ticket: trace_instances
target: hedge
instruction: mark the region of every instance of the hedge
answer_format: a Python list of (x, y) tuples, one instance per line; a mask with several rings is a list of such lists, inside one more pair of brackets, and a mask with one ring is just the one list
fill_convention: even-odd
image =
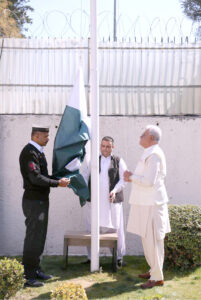
[(165, 264), (170, 267), (172, 266), (182, 270), (186, 270), (201, 265), (201, 207), (188, 205), (179, 206), (177, 205), (170, 205), (169, 208), (169, 212), (171, 228), (171, 233), (166, 234), (165, 243)]

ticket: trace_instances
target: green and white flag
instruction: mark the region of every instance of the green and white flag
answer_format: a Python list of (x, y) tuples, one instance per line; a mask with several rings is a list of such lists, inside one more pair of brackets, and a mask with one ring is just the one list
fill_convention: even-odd
[(89, 121), (87, 115), (86, 97), (85, 92), (83, 74), (81, 66), (77, 75), (76, 80), (62, 117), (55, 139), (54, 143), (53, 158), (53, 175), (58, 178), (65, 177), (70, 178), (71, 180), (69, 187), (72, 188), (76, 195), (80, 196), (80, 203), (82, 207), (86, 202), (89, 197), (89, 191), (84, 179), (79, 172), (80, 167), (85, 155), (85, 146), (87, 142), (90, 138), (88, 124), (89, 126)]

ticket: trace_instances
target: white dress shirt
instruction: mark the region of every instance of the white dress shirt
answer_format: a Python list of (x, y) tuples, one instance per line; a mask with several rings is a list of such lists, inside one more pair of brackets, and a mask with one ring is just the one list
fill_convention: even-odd
[(42, 153), (43, 153), (43, 146), (41, 146), (32, 140), (29, 142), (29, 143), (33, 145), (36, 149)]

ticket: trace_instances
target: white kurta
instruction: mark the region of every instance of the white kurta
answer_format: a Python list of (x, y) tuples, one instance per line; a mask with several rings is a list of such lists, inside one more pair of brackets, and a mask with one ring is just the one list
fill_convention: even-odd
[(154, 221), (155, 223), (155, 229), (158, 231), (157, 236), (161, 236), (161, 238), (164, 238), (165, 234), (170, 231), (168, 212), (167, 205), (168, 199), (164, 183), (164, 179), (166, 175), (166, 166), (165, 157), (162, 151), (158, 145), (154, 145), (144, 150), (144, 151), (137, 165), (136, 169), (131, 177), (132, 181), (132, 189), (129, 202), (130, 202), (131, 206), (127, 228), (128, 231), (139, 235), (145, 237), (146, 233), (148, 220), (149, 218), (150, 212), (149, 208), (152, 206), (158, 206), (155, 212), (157, 212), (157, 216)]
[(150, 226), (149, 219), (150, 221), (150, 217), (151, 213), (153, 215), (153, 219), (151, 222), (151, 226), (154, 230), (156, 237), (157, 241), (158, 240), (164, 239), (166, 233), (170, 232), (171, 231), (168, 213), (168, 208), (166, 203), (164, 203), (166, 204), (149, 206), (139, 205), (132, 204), (130, 210), (129, 214), (129, 218), (127, 226), (127, 231), (138, 235), (144, 238), (147, 236), (148, 228)]
[[(100, 198), (100, 226), (102, 227), (113, 228), (117, 229), (120, 227), (120, 223), (122, 211), (122, 203), (111, 203), (109, 200), (109, 180), (108, 171), (110, 166), (111, 160), (111, 156), (107, 157), (101, 156), (101, 164), (100, 181), (100, 194), (99, 192)], [(122, 159), (120, 159), (119, 167), (119, 171), (120, 179), (113, 190), (115, 193), (120, 191), (125, 187), (125, 183), (123, 179), (123, 174), (126, 169), (126, 165)]]
[(145, 256), (150, 269), (151, 280), (163, 280), (164, 243), (165, 234), (170, 231), (170, 227), (167, 204), (168, 199), (164, 183), (164, 179), (166, 175), (166, 166), (165, 157), (162, 151), (158, 145), (155, 145), (144, 150), (144, 152), (138, 164), (134, 173), (131, 177), (133, 183), (130, 201), (131, 206), (127, 228), (129, 232), (137, 234), (141, 236)]
[[(125, 240), (122, 203), (111, 203), (109, 199), (109, 180), (108, 171), (110, 166), (111, 160), (111, 156), (107, 157), (101, 156), (101, 168), (99, 184), (100, 184), (99, 194), (100, 200), (99, 207), (100, 221), (99, 219), (100, 225), (100, 232), (117, 232), (118, 236), (118, 250), (117, 248), (118, 255), (118, 259), (122, 258), (125, 253)], [(126, 184), (124, 181), (123, 175), (127, 168), (125, 163), (121, 157), (119, 164), (119, 176), (120, 178), (118, 182), (115, 186), (113, 190), (116, 193), (122, 191)], [(87, 231), (90, 231), (91, 223), (90, 216), (90, 212), (91, 206), (88, 202), (86, 206), (87, 210), (87, 216), (86, 223)], [(90, 166), (85, 165), (85, 166), (81, 172), (86, 182), (88, 183), (90, 172)], [(89, 256), (90, 259), (90, 253)]]
[[(122, 203), (111, 203), (109, 200), (109, 181), (108, 170), (110, 166), (111, 160), (111, 156), (107, 157), (101, 156), (101, 170), (99, 180), (100, 187), (99, 189), (100, 205), (99, 209), (100, 213), (100, 226), (102, 227), (113, 228), (118, 229), (120, 225), (120, 221), (122, 212)], [(119, 164), (119, 175), (120, 179), (119, 181), (115, 186), (113, 190), (116, 193), (122, 191), (126, 184), (125, 183), (123, 177), (123, 175), (127, 167), (125, 163), (121, 157)], [(89, 165), (85, 165), (81, 173), (85, 180), (87, 184), (89, 179), (90, 173), (90, 167)]]

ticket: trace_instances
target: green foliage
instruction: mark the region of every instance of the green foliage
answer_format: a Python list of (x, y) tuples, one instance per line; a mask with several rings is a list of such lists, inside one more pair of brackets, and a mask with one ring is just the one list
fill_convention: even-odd
[(8, 9), (13, 12), (13, 18), (15, 19), (20, 30), (21, 32), (23, 29), (24, 24), (31, 24), (32, 22), (31, 18), (28, 16), (27, 12), (32, 11), (33, 11), (33, 8), (26, 4), (30, 2), (30, 0), (9, 0), (8, 3)]
[(82, 300), (86, 300), (88, 299), (84, 289), (80, 284), (72, 283), (64, 283), (60, 285), (55, 289), (55, 290), (51, 292), (51, 299), (73, 299), (78, 300), (78, 299)]
[(24, 278), (24, 269), (22, 264), (15, 259), (10, 259), (5, 257), (5, 258), (0, 260), (0, 299), (7, 299), (10, 297), (15, 295), (17, 291), (21, 289), (23, 286), (25, 281)]
[(182, 270), (186, 270), (201, 265), (201, 253), (200, 249), (201, 245), (201, 207), (195, 206), (185, 205), (183, 206), (169, 206), (169, 211), (171, 227), (171, 233), (167, 234), (165, 241), (165, 262), (168, 266), (172, 266), (178, 268)]
[(188, 17), (195, 22), (198, 22), (198, 26), (196, 30), (196, 36), (201, 37), (201, 25), (200, 27), (199, 23), (201, 20), (201, 0), (180, 0), (183, 11), (184, 14)]
[(23, 36), (22, 32), (27, 30), (23, 27), (27, 24), (31, 24), (32, 22), (31, 18), (28, 16), (28, 12), (33, 10), (33, 8), (26, 4), (31, 0), (0, 0), (0, 36), (7, 37), (23, 37)]
[(194, 21), (200, 22), (199, 21), (201, 20), (201, 0), (179, 0), (181, 1), (181, 5), (183, 9), (184, 14), (190, 18)]

